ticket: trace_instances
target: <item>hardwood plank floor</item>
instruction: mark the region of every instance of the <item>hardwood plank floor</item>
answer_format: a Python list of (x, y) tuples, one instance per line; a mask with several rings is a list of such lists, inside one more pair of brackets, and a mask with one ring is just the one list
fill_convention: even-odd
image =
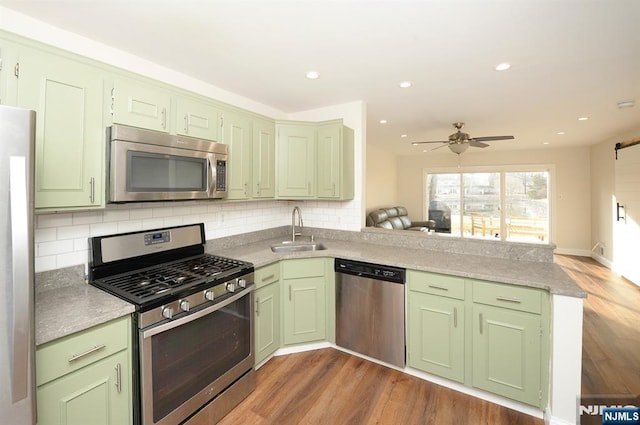
[[(542, 420), (472, 397), (336, 350), (331, 348), (273, 358), (257, 372), (257, 389), (235, 409), (221, 421), (221, 425), (307, 424), (312, 425), (436, 424), (441, 425), (543, 425)], [(583, 355), (582, 394), (640, 394), (640, 289), (590, 258), (557, 255), (555, 260), (589, 294), (584, 303)]]
[(592, 259), (587, 257), (556, 255), (554, 260), (589, 294), (584, 303), (583, 344), (582, 395), (611, 394), (623, 395), (630, 394), (640, 394), (640, 287), (617, 275), (609, 269)]

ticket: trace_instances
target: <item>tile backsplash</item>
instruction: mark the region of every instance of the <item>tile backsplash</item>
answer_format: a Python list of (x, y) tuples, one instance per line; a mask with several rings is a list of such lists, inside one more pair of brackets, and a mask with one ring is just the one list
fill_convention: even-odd
[(182, 202), (111, 204), (103, 210), (80, 212), (42, 213), (35, 216), (35, 273), (88, 263), (88, 237), (144, 230), (170, 226), (204, 222), (207, 240), (286, 225), (290, 225), (292, 207), (297, 204), (302, 209), (305, 226), (345, 230), (360, 230), (362, 220), (358, 201), (335, 202), (319, 201), (262, 201), (240, 202), (202, 201), (188, 201)]

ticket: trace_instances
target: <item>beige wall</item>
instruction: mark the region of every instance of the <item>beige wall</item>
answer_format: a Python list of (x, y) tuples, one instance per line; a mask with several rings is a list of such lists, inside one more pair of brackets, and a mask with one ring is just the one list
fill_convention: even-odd
[(397, 201), (408, 208), (412, 220), (424, 219), (424, 200), (423, 176), (425, 168), (490, 166), (521, 165), (525, 164), (540, 165), (553, 165), (555, 169), (555, 186), (551, 192), (552, 218), (551, 241), (557, 245), (557, 252), (581, 255), (590, 255), (591, 243), (591, 206), (590, 147), (585, 147), (558, 149), (544, 149), (521, 151), (466, 152), (459, 157), (451, 153), (446, 155), (402, 156), (398, 158)]
[(614, 140), (591, 146), (590, 150), (591, 168), (591, 212), (592, 216), (591, 231), (591, 246), (595, 248), (593, 254), (602, 262), (610, 264), (613, 259), (613, 198), (615, 190), (615, 165)]
[(396, 157), (388, 153), (376, 146), (369, 144), (367, 146), (365, 186), (365, 204), (367, 212), (382, 207), (394, 206), (398, 204), (397, 197), (397, 165)]

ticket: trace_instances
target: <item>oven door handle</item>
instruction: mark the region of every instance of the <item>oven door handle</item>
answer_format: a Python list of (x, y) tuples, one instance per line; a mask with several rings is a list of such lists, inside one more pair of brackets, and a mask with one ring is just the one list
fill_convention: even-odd
[(220, 302), (198, 311), (180, 318), (149, 329), (142, 332), (142, 336), (145, 340), (150, 337), (172, 329), (198, 319), (221, 309), (245, 296), (250, 294), (255, 288), (255, 284), (251, 284), (240, 292), (239, 292), (228, 298), (227, 298)]

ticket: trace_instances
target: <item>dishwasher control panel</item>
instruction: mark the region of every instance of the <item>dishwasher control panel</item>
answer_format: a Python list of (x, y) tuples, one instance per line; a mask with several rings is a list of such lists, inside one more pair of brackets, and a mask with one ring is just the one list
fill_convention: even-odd
[(402, 268), (356, 261), (336, 258), (335, 261), (335, 272), (348, 274), (370, 278), (378, 279), (403, 284), (405, 283), (406, 270)]

